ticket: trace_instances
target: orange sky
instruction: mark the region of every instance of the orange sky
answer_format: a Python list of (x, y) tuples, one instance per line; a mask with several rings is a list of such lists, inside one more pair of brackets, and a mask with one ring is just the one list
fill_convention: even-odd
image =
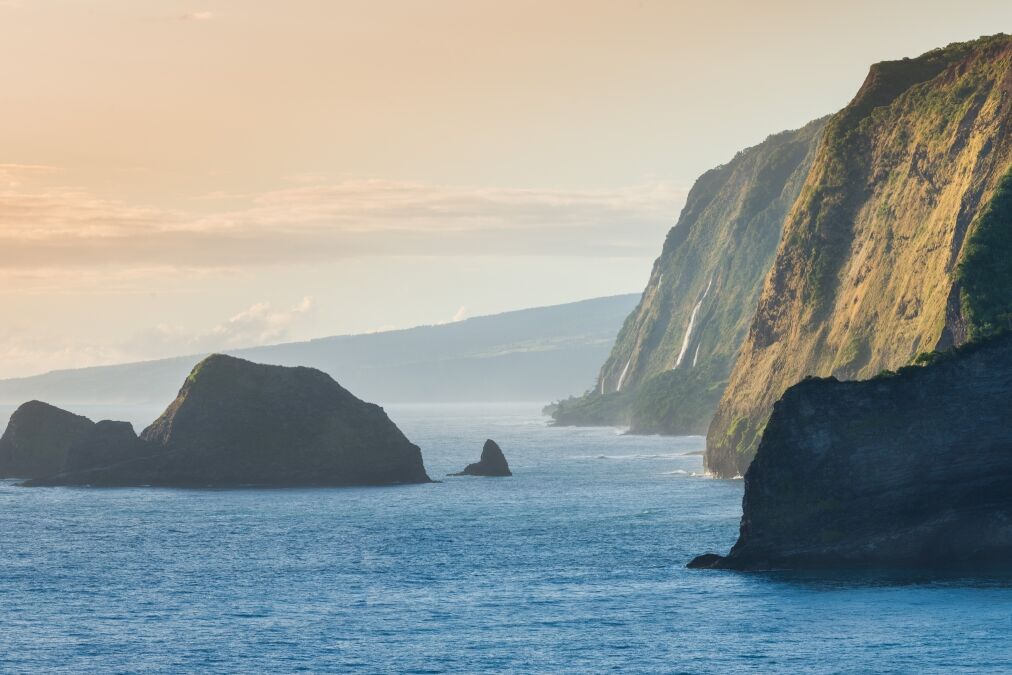
[(840, 108), (854, 94), (871, 62), (908, 55), (981, 34), (1012, 30), (1012, 2), (736, 2), (580, 1), (268, 1), (0, 0), (0, 257), (0, 376), (179, 353), (208, 345), (230, 346), (448, 320), (456, 316), (639, 290), (688, 189), (696, 175), (770, 134)]

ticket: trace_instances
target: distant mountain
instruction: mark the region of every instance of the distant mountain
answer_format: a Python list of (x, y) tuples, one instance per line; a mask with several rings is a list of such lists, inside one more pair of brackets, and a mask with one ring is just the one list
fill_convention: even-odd
[[(303, 342), (236, 350), (227, 353), (265, 364), (314, 367), (324, 371), (365, 400), (381, 404), (423, 402), (549, 401), (592, 386), (598, 365), (606, 358), (625, 317), (635, 307), (640, 295), (630, 294), (478, 317), (452, 323), (369, 334), (330, 337)], [(166, 404), (176, 396), (179, 384), (206, 353), (140, 363), (57, 371), (33, 377), (0, 380), (0, 404), (16, 404), (38, 398), (64, 407), (79, 404)]]
[(739, 348), (748, 331), (763, 282), (776, 253), (785, 216), (799, 194), (828, 118), (823, 118), (796, 130), (774, 134), (758, 145), (739, 152), (732, 160), (705, 173), (695, 182), (676, 225), (669, 232), (639, 305), (627, 320), (612, 351), (600, 371), (597, 386), (582, 397), (561, 402), (552, 412), (558, 425), (628, 424), (634, 433), (704, 434), (716, 409)]

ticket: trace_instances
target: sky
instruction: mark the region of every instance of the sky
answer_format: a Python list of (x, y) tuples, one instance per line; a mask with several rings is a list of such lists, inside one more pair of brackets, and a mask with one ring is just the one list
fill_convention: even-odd
[(909, 56), (979, 35), (1012, 31), (1012, 2), (990, 0), (693, 2), (649, 0), (277, 0), (0, 0), (0, 377), (325, 336), (454, 321), (470, 316), (640, 290), (696, 176), (771, 134), (836, 111), (852, 98), (872, 62)]

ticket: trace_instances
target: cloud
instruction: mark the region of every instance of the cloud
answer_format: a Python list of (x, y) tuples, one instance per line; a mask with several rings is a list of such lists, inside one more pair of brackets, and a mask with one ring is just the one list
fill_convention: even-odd
[(37, 374), (40, 370), (40, 364), (45, 364), (44, 370), (85, 367), (126, 361), (130, 358), (129, 354), (115, 347), (83, 343), (68, 335), (54, 336), (48, 339), (43, 336), (21, 332), (0, 332), (0, 361), (3, 365), (3, 377), (17, 377)]
[(164, 324), (136, 334), (123, 344), (120, 351), (130, 354), (134, 358), (143, 358), (159, 356), (169, 353), (203, 353), (283, 342), (289, 339), (293, 327), (315, 309), (311, 298), (307, 297), (293, 307), (285, 309), (276, 309), (268, 302), (258, 302), (206, 330), (193, 331), (183, 326)]
[(23, 164), (11, 163), (0, 163), (0, 188), (7, 189), (15, 189), (22, 188), (26, 182), (32, 179), (36, 179), (41, 176), (50, 175), (61, 171), (57, 167), (42, 165)]
[(298, 324), (313, 313), (315, 306), (311, 298), (306, 297), (290, 308), (274, 308), (269, 302), (259, 302), (206, 329), (192, 329), (179, 325), (162, 324), (136, 333), (126, 340), (95, 343), (76, 337), (73, 333), (45, 334), (28, 330), (23, 326), (0, 326), (0, 363), (3, 367), (2, 377), (20, 377), (39, 373), (41, 363), (45, 370), (88, 367), (184, 354), (202, 354), (289, 341)]
[[(205, 212), (161, 209), (102, 198), (82, 189), (67, 187), (28, 188), (2, 182), (4, 165), (0, 165), (0, 274), (43, 268), (223, 268), (278, 264), (329, 262), (365, 256), (549, 255), (619, 257), (652, 257), (684, 200), (685, 190), (661, 183), (595, 190), (566, 190), (468, 187), (374, 180), (303, 184), (247, 197), (243, 208)], [(8, 172), (12, 177), (33, 170), (22, 167)]]
[(216, 15), (212, 12), (208, 11), (193, 11), (182, 14), (179, 18), (186, 21), (208, 21), (214, 19)]

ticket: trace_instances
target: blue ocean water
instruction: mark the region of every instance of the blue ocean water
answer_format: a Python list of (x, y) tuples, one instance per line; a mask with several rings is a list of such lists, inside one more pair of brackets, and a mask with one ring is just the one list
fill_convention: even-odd
[[(610, 429), (549, 429), (535, 405), (393, 407), (388, 411), (409, 437), (422, 446), (429, 474), (445, 482), (421, 486), (360, 489), (221, 490), (22, 488), (0, 482), (0, 670), (60, 672), (496, 672), (973, 671), (1006, 669), (1012, 661), (1012, 580), (861, 574), (751, 574), (686, 570), (683, 565), (698, 552), (726, 550), (734, 540), (740, 514), (741, 482), (710, 480), (700, 475), (702, 438), (625, 437)], [(515, 473), (512, 479), (445, 478), (477, 458), (486, 436), (499, 440)]]

